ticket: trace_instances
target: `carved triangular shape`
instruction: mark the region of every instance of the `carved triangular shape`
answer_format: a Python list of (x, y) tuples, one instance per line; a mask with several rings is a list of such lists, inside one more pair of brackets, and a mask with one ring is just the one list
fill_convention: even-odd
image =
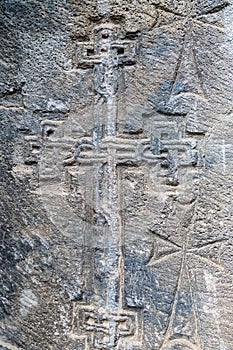
[(221, 262), (220, 257), (221, 259), (221, 254), (224, 242), (226, 242), (224, 240), (220, 240), (218, 241), (214, 241), (204, 245), (197, 248), (190, 249), (190, 253), (192, 253), (198, 256), (203, 260), (209, 264), (220, 270), (224, 268), (221, 266)]
[[(188, 268), (185, 261), (183, 261), (181, 268), (180, 276), (178, 280), (177, 287), (174, 298), (171, 314), (168, 325), (166, 334), (161, 349), (162, 350), (170, 348), (168, 345), (169, 343), (173, 343), (178, 345), (187, 343), (187, 349), (194, 349), (199, 346), (199, 341), (197, 325), (195, 306), (193, 297), (193, 293)], [(173, 347), (177, 349), (180, 347)]]
[(193, 40), (190, 34), (187, 34), (182, 47), (178, 60), (174, 74), (172, 85), (171, 87), (170, 100), (176, 98), (182, 94), (196, 95), (199, 99), (205, 98), (205, 93), (203, 88), (203, 84), (201, 74), (199, 71)]
[(153, 244), (153, 249), (152, 256), (148, 264), (149, 266), (154, 265), (161, 262), (162, 261), (179, 252), (180, 252), (181, 248), (172, 242), (164, 238), (159, 238), (157, 237)]

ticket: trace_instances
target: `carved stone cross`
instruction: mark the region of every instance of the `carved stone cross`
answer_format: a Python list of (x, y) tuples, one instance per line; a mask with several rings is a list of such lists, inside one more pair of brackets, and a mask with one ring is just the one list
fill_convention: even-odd
[[(157, 122), (157, 130), (154, 136), (144, 136), (138, 135), (133, 138), (126, 134), (118, 131), (117, 95), (119, 75), (124, 73), (120, 70), (120, 66), (134, 63), (135, 44), (130, 41), (116, 39), (119, 29), (109, 25), (102, 27), (97, 27), (94, 32), (94, 41), (90, 43), (78, 43), (76, 58), (77, 65), (82, 68), (94, 68), (94, 88), (96, 96), (95, 101), (94, 115), (96, 126), (91, 137), (84, 137), (76, 143), (72, 157), (64, 161), (64, 165), (68, 167), (77, 168), (77, 178), (80, 167), (84, 168), (84, 172), (89, 178), (90, 183), (94, 183), (93, 190), (94, 194), (87, 198), (93, 207), (92, 211), (97, 217), (92, 232), (87, 233), (86, 242), (93, 240), (93, 234), (97, 236), (97, 244), (99, 248), (104, 247), (104, 256), (99, 259), (105, 261), (101, 269), (101, 275), (107, 290), (104, 305), (102, 300), (97, 302), (95, 306), (75, 305), (73, 328), (74, 334), (79, 328), (78, 335), (90, 334), (85, 340), (97, 349), (109, 349), (114, 348), (122, 337), (132, 337), (131, 341), (138, 343), (136, 315), (131, 312), (130, 316), (124, 308), (123, 299), (124, 267), (122, 247), (124, 243), (124, 225), (121, 214), (122, 206), (120, 175), (119, 168), (124, 167), (145, 165), (149, 167), (161, 166), (168, 185), (176, 186), (179, 184), (178, 173), (178, 167), (188, 167), (192, 169), (197, 165), (199, 156), (195, 141), (188, 139), (187, 135), (180, 135), (183, 131), (178, 128), (173, 129), (175, 124), (168, 121), (166, 116), (162, 116)], [(120, 324), (124, 318), (130, 326), (123, 332)]]
[[(92, 334), (88, 341), (94, 349), (113, 349), (120, 338), (130, 336), (135, 342), (136, 328), (136, 316), (127, 314), (123, 309), (122, 293), (123, 277), (122, 233), (123, 227), (120, 215), (118, 169), (119, 164), (126, 159), (134, 157), (135, 145), (139, 156), (141, 146), (131, 140), (118, 140), (117, 135), (117, 99), (119, 78), (123, 73), (123, 66), (135, 64), (136, 46), (134, 42), (120, 37), (120, 28), (112, 24), (106, 24), (95, 27), (91, 43), (78, 43), (74, 59), (75, 64), (81, 68), (93, 68), (95, 97), (94, 102), (94, 117), (96, 126), (92, 138), (84, 138), (77, 142), (72, 159), (65, 160), (64, 165), (71, 165), (76, 164), (93, 168), (94, 178), (96, 189), (93, 204), (96, 213), (104, 219), (104, 224), (107, 228), (107, 234), (105, 252), (105, 259), (107, 266), (102, 269), (106, 277), (106, 298), (102, 315), (98, 309), (103, 305), (97, 304), (91, 312), (86, 306), (78, 306), (76, 321), (82, 324), (77, 328), (84, 329)], [(104, 188), (100, 190), (102, 181), (105, 181)]]
[(136, 46), (134, 41), (125, 39), (119, 39), (120, 27), (110, 23), (94, 27), (93, 40), (89, 42), (79, 42), (77, 45), (74, 57), (74, 62), (78, 67), (85, 68), (93, 67), (100, 64), (110, 64), (116, 68), (117, 68), (121, 65), (130, 65), (135, 64)]

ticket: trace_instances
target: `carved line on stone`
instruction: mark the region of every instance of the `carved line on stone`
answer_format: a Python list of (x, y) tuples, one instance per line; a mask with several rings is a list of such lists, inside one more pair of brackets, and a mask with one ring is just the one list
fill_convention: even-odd
[[(189, 275), (188, 267), (186, 264), (186, 253), (184, 252), (183, 254), (182, 261), (180, 269), (179, 278), (178, 276), (177, 285), (175, 291), (175, 295), (172, 306), (172, 309), (168, 324), (164, 339), (162, 344), (160, 350), (164, 350), (169, 342), (174, 332), (173, 328), (173, 324), (176, 316), (176, 310), (178, 303), (178, 295), (180, 290), (182, 286), (182, 283), (184, 278), (188, 278), (188, 284), (189, 286), (192, 305), (191, 307), (193, 314), (194, 312), (195, 331), (194, 329), (195, 335), (194, 334), (195, 339), (196, 345), (191, 342), (188, 343), (191, 344), (193, 349), (198, 343), (198, 349), (201, 349), (200, 345), (200, 341), (198, 335), (198, 326), (195, 309), (194, 308), (194, 302), (193, 298), (191, 285)], [(181, 341), (185, 339), (184, 338), (177, 340), (176, 338), (175, 342), (183, 342)], [(185, 274), (184, 272), (185, 269)]]
[[(187, 6), (186, 11), (187, 9), (187, 14), (184, 14), (184, 10), (183, 13), (175, 12), (172, 8), (171, 10), (168, 6), (162, 5), (157, 5), (156, 8), (163, 13), (167, 13), (172, 14), (179, 17), (179, 21), (181, 21), (185, 24), (187, 20), (191, 21), (194, 20), (199, 22), (202, 24), (211, 26), (216, 27), (216, 25), (215, 24), (203, 22), (200, 17), (205, 16), (212, 14), (217, 13), (223, 10), (230, 5), (228, 1), (224, 1), (223, 3), (213, 7), (206, 11), (200, 14), (192, 14), (192, 7), (190, 6), (190, 2), (187, 2)], [(164, 25), (166, 26), (171, 26), (171, 24), (167, 24), (169, 25)], [(221, 27), (217, 27), (217, 29), (221, 29)], [(163, 27), (163, 25), (161, 26), (158, 27)]]
[(220, 270), (221, 272), (224, 271), (224, 267), (221, 265), (216, 263), (210, 259), (199, 255), (197, 253), (196, 256), (201, 260), (202, 260), (216, 268)]
[[(225, 269), (221, 265), (216, 263), (210, 259), (200, 255), (203, 248), (214, 246), (215, 247), (217, 243), (221, 245), (228, 240), (224, 238), (222, 239), (215, 240), (206, 244), (200, 245), (194, 248), (189, 248), (188, 245), (189, 239), (189, 235), (192, 229), (185, 231), (185, 235), (183, 243), (183, 247), (181, 247), (166, 237), (164, 237), (157, 233), (153, 231), (153, 227), (150, 231), (156, 235), (160, 239), (162, 239), (180, 250), (177, 252), (170, 252), (160, 258), (156, 257), (155, 249), (153, 247), (152, 255), (148, 264), (150, 266), (152, 266), (167, 258), (172, 257), (176, 254), (182, 254), (182, 261), (180, 266), (180, 270), (175, 291), (175, 294), (172, 305), (172, 310), (169, 319), (167, 328), (163, 342), (161, 346), (160, 350), (166, 350), (171, 342), (170, 338), (172, 337), (173, 329), (173, 323), (175, 319), (176, 315), (176, 309), (178, 301), (178, 295), (182, 287), (183, 280), (186, 278), (187, 279), (190, 292), (190, 295), (192, 306), (191, 308), (194, 315), (195, 327), (195, 344), (190, 343), (186, 345), (194, 349), (202, 349), (198, 332), (198, 321), (196, 316), (197, 312), (196, 305), (194, 301), (193, 292), (190, 278), (189, 265), (187, 258), (190, 255), (194, 256), (199, 259), (222, 271)], [(186, 339), (175, 339), (171, 341), (178, 344)], [(193, 217), (191, 227), (192, 228), (194, 224), (194, 215)], [(196, 204), (194, 201), (194, 209)]]
[(197, 60), (197, 56), (195, 47), (193, 37), (192, 35), (190, 39), (192, 45), (191, 50), (193, 61), (193, 63), (195, 67), (197, 74), (198, 80), (203, 94), (203, 98), (207, 103), (208, 99), (208, 98), (205, 91), (202, 78), (201, 79), (201, 74)]
[(192, 307), (194, 315), (195, 329), (195, 339), (199, 348), (201, 349), (202, 348), (198, 329), (199, 331), (198, 319), (197, 314), (198, 316), (198, 312), (196, 304), (194, 301), (194, 292), (192, 286), (190, 275), (189, 267), (187, 264), (187, 271), (188, 283), (190, 288), (190, 292), (191, 298), (193, 304)]
[[(202, 256), (200, 254), (202, 253), (195, 252), (191, 250), (198, 250), (198, 248), (192, 248), (194, 249), (189, 248), (188, 250), (187, 248), (187, 255), (196, 256), (198, 259), (203, 260), (203, 261), (208, 263), (214, 267), (217, 268), (222, 271), (224, 270), (224, 267), (220, 264), (218, 264), (210, 259)], [(148, 263), (148, 265), (154, 265), (158, 263), (161, 259), (165, 259), (165, 255), (161, 258), (157, 258), (153, 255)], [(175, 254), (177, 254), (180, 252), (172, 252), (170, 253), (166, 254), (167, 258)], [(210, 242), (209, 245), (214, 245), (217, 243), (215, 242)], [(153, 234), (155, 233), (152, 230)], [(224, 239), (223, 241), (225, 241)], [(200, 247), (199, 249), (201, 249)]]
[(201, 27), (203, 26), (209, 28), (214, 28), (224, 33), (226, 32), (226, 30), (224, 26), (214, 24), (202, 21), (197, 19), (193, 19), (193, 21), (197, 26)]
[[(194, 65), (198, 82), (199, 85), (202, 91), (202, 94), (198, 94), (198, 98), (202, 99), (206, 102), (208, 102), (208, 98), (206, 94), (197, 59), (195, 49), (195, 45), (193, 45), (193, 29), (195, 25), (215, 28), (221, 31), (225, 31), (224, 27), (219, 26), (215, 24), (210, 23), (206, 23), (201, 17), (210, 14), (217, 13), (225, 9), (230, 4), (224, 1), (224, 2), (200, 14), (193, 13), (193, 6), (188, 1), (186, 8), (187, 14), (176, 12), (172, 9), (165, 5), (161, 5), (161, 4), (157, 6), (160, 12), (159, 19), (162, 13), (167, 13), (172, 14), (179, 17), (177, 21), (182, 23), (185, 33), (185, 38), (184, 36), (182, 47), (180, 51), (172, 82), (170, 89), (170, 93), (167, 104), (169, 103), (172, 96), (173, 89), (175, 85), (178, 75), (179, 69), (182, 63), (183, 55), (185, 51), (185, 47), (188, 43), (192, 42), (191, 52), (192, 60), (192, 64)], [(171, 23), (163, 25), (159, 25), (159, 21), (155, 21), (152, 27), (162, 28), (165, 27), (171, 27), (172, 25)], [(187, 35), (190, 38), (187, 41)]]
[[(197, 257), (197, 258), (202, 260), (210, 264), (214, 267), (220, 269), (221, 271), (225, 269), (224, 268), (222, 265), (215, 262), (208, 258), (202, 256), (200, 250), (206, 246), (209, 246), (214, 245), (214, 247), (216, 243), (221, 243), (229, 241), (226, 239), (222, 239), (220, 240), (214, 241), (202, 246), (200, 246), (193, 248), (187, 248), (187, 255), (192, 255)], [(167, 240), (166, 237), (163, 237), (164, 240), (167, 241), (175, 246), (180, 248), (178, 252), (172, 252), (167, 254), (166, 256), (168, 257), (172, 255), (177, 254), (182, 252), (182, 247), (177, 246), (175, 243), (170, 240)], [(148, 265), (153, 265), (157, 264), (160, 260), (160, 258), (156, 258), (153, 254), (148, 263)], [(153, 232), (153, 229), (150, 230), (150, 231), (161, 239), (162, 236), (158, 235), (157, 233)], [(164, 256), (161, 258), (163, 259), (166, 257)], [(154, 253), (154, 248), (152, 250)]]
[(171, 257), (172, 256), (176, 255), (180, 253), (179, 251), (170, 252), (159, 257), (157, 257), (157, 253), (156, 250), (157, 246), (156, 241), (154, 241), (152, 250), (151, 255), (147, 264), (147, 266), (152, 266), (163, 261), (165, 261)]
[[(193, 42), (192, 28), (190, 28), (186, 33), (184, 37), (182, 46), (179, 55), (175, 69), (170, 89), (170, 93), (169, 98), (167, 103), (169, 103), (171, 98), (174, 96), (173, 91), (175, 85), (177, 81), (181, 66), (183, 62), (184, 57), (188, 56), (191, 61), (190, 63), (194, 66), (194, 70), (197, 78), (196, 81), (197, 85), (196, 88), (200, 87), (202, 94), (197, 93), (190, 91), (185, 91), (182, 93), (193, 95), (191, 96), (196, 96), (206, 102), (208, 101), (203, 85), (203, 82), (201, 78), (196, 56), (195, 49)], [(188, 52), (188, 55), (184, 55), (185, 52)]]

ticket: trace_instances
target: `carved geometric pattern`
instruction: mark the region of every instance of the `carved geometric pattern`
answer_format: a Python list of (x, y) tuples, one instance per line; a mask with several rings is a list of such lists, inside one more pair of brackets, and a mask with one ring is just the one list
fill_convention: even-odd
[[(186, 136), (182, 139), (178, 132), (175, 130), (175, 126), (173, 122), (165, 122), (157, 127), (160, 133), (149, 138), (136, 139), (128, 138), (124, 135), (119, 135), (115, 137), (104, 137), (97, 145), (94, 139), (95, 135), (91, 138), (87, 137), (82, 139), (77, 143), (72, 157), (64, 161), (64, 165), (83, 164), (83, 165), (104, 164), (111, 150), (114, 150), (116, 164), (121, 165), (127, 164), (129, 165), (146, 163), (150, 165), (160, 164), (161, 168), (161, 177), (166, 177), (171, 185), (178, 185), (179, 181), (177, 177), (177, 172), (179, 168), (190, 169), (194, 175), (195, 166), (199, 170), (203, 168), (203, 156), (197, 148), (198, 144), (196, 140)], [(165, 129), (164, 134), (162, 129)]]
[[(153, 253), (148, 265), (155, 265), (163, 260), (166, 260), (175, 255), (182, 254), (183, 250), (182, 246), (174, 242), (170, 239), (159, 234), (154, 232), (152, 227), (151, 231), (157, 238), (154, 243)], [(223, 267), (218, 262), (215, 256), (213, 258), (205, 257), (206, 253), (211, 254), (211, 248), (215, 253), (217, 248), (218, 252), (220, 247), (220, 246), (226, 242), (226, 239), (221, 239), (212, 241), (212, 242), (201, 244), (197, 247), (194, 248), (190, 247), (186, 247), (186, 254), (187, 256), (191, 255), (207, 263), (220, 270), (223, 270)], [(157, 243), (162, 241), (163, 243), (162, 248), (158, 248), (162, 245)]]
[(36, 135), (33, 135), (29, 136), (25, 136), (24, 153), (24, 161), (26, 165), (34, 165), (38, 163), (41, 144), (39, 137)]
[[(203, 168), (203, 157), (199, 152), (197, 139), (188, 137), (182, 122), (178, 127), (171, 118), (161, 116), (154, 124), (156, 130), (151, 138), (129, 138), (125, 135), (117, 135), (117, 125), (114, 107), (110, 120), (110, 128), (106, 120), (96, 125), (103, 128), (103, 138), (96, 139), (96, 131), (93, 132), (93, 137), (84, 137), (76, 143), (72, 158), (64, 160), (64, 166), (69, 166), (75, 164), (82, 165), (105, 164), (111, 154), (114, 161), (114, 167), (125, 164), (132, 165), (136, 163), (152, 166), (159, 165), (162, 176), (168, 180), (167, 184), (173, 186), (180, 185), (179, 168), (186, 169), (194, 174), (194, 168)], [(78, 43), (73, 63), (78, 67), (85, 68), (94, 68), (94, 88), (99, 97), (103, 96), (107, 100), (113, 100), (116, 96), (118, 87), (117, 83), (119, 66), (134, 64), (136, 51), (134, 42), (127, 40), (119, 40), (117, 36), (119, 28), (112, 25), (106, 25), (95, 28), (93, 41), (87, 43)], [(186, 350), (191, 349), (196, 350), (201, 348), (196, 325), (193, 329), (192, 342), (185, 339), (178, 339), (174, 327), (175, 319), (183, 313), (177, 309), (178, 299), (183, 295), (182, 288), (185, 288), (190, 296), (190, 318), (195, 317), (195, 307), (189, 273), (188, 259), (190, 255), (212, 265), (217, 268), (222, 269), (220, 264), (205, 256), (206, 250), (214, 248), (223, 243), (223, 239), (193, 248), (188, 246), (188, 236), (187, 234), (183, 245), (174, 242), (170, 239), (156, 232), (152, 227), (151, 231), (156, 235), (153, 253), (148, 265), (153, 266), (178, 254), (182, 256), (182, 261), (171, 315), (161, 350)], [(91, 306), (84, 306), (80, 305), (74, 305), (72, 327), (72, 332), (77, 338), (85, 339), (85, 349), (109, 349), (114, 346), (121, 350), (120, 339), (127, 337), (136, 345), (133, 349), (140, 348), (138, 340), (138, 323), (137, 314), (121, 309), (97, 309)], [(204, 90), (202, 86), (194, 50), (190, 45), (188, 55), (183, 46), (178, 61), (170, 93), (172, 95), (175, 90), (175, 85), (182, 67), (182, 56), (190, 57), (195, 66), (197, 74), (197, 81), (201, 87), (191, 92), (201, 95)], [(31, 165), (37, 164), (40, 147), (40, 139), (36, 136), (25, 137), (26, 144), (25, 149), (25, 165)], [(186, 16), (176, 13), (164, 6), (160, 6), (161, 10), (176, 15), (185, 23), (190, 20), (197, 25), (204, 23), (201, 15), (193, 14), (192, 11)], [(62, 121), (53, 122), (45, 120), (42, 124), (42, 137), (46, 138), (53, 134), (57, 127), (61, 125)], [(228, 5), (224, 4), (208, 10), (204, 15), (217, 12)], [(185, 34), (184, 45), (188, 42), (192, 44), (192, 38), (186, 35), (192, 36), (192, 29), (189, 34)], [(157, 246), (158, 241), (165, 243), (164, 251), (159, 251), (161, 244)], [(215, 27), (215, 24), (207, 24)], [(107, 76), (109, 69), (111, 74)], [(191, 324), (194, 320), (188, 320)]]
[(73, 58), (73, 61), (76, 66), (82, 68), (90, 68), (105, 62), (109, 55), (115, 56), (115, 61), (116, 67), (122, 65), (130, 65), (135, 63), (136, 49), (135, 41), (123, 39), (117, 39), (118, 33), (120, 28), (114, 24), (108, 23), (107, 24), (96, 26), (94, 30), (94, 36), (92, 41), (88, 42), (78, 42), (76, 47), (75, 54)]
[(126, 310), (103, 309), (101, 308), (97, 310), (94, 306), (85, 306), (74, 304), (72, 313), (73, 317), (71, 327), (72, 339), (81, 338), (85, 337), (86, 346), (85, 349), (89, 350), (105, 349), (118, 348), (118, 345), (121, 338), (129, 338), (130, 343), (135, 345), (135, 349), (139, 349), (138, 323), (137, 314)]

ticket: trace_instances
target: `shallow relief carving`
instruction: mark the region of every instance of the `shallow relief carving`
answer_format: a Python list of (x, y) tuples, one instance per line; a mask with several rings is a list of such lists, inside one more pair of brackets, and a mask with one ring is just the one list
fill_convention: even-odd
[[(132, 200), (128, 200), (128, 207), (131, 213), (138, 217), (140, 223), (135, 226), (130, 216), (126, 214), (126, 237), (136, 237), (131, 239), (125, 256), (126, 274), (126, 289), (125, 299), (128, 306), (144, 310), (144, 319), (145, 329), (156, 330), (151, 341), (156, 342), (155, 347), (146, 344), (150, 349), (200, 349), (215, 343), (217, 347), (222, 341), (209, 339), (203, 344), (204, 322), (200, 321), (201, 305), (200, 288), (197, 284), (197, 274), (202, 275), (201, 268), (211, 271), (215, 275), (224, 271), (221, 261), (221, 252), (228, 240), (220, 235), (205, 242), (204, 231), (201, 237), (195, 238), (196, 231), (195, 222), (198, 221), (199, 191), (202, 176), (206, 176), (208, 172), (205, 160), (205, 140), (209, 130), (215, 123), (213, 107), (209, 93), (205, 94), (205, 85), (210, 87), (211, 82), (205, 81), (200, 59), (201, 55), (193, 44), (193, 39), (198, 40), (198, 36), (194, 29), (195, 24), (201, 27), (203, 20), (209, 20), (209, 15), (221, 12), (229, 4), (223, 3), (202, 9), (195, 2), (191, 4), (185, 3), (179, 5), (188, 11), (179, 11), (179, 6), (175, 9), (172, 4), (164, 6), (159, 10), (169, 13), (169, 16), (161, 16), (161, 23), (155, 23), (153, 33), (149, 38), (147, 48), (142, 48), (142, 56), (149, 60), (163, 69), (164, 61), (168, 64), (169, 59), (164, 52), (168, 48), (159, 44), (159, 39), (154, 47), (152, 36), (158, 34), (164, 44), (166, 36), (173, 38), (174, 33), (171, 29), (179, 29), (178, 37), (182, 33), (179, 45), (181, 47), (177, 62), (174, 66), (174, 73), (170, 82), (161, 80), (167, 76), (166, 72), (160, 73), (157, 69), (158, 81), (164, 83), (160, 92), (152, 94), (149, 99), (149, 113), (144, 112), (144, 125), (155, 125), (155, 134), (158, 133), (158, 119), (164, 129), (159, 140), (163, 145), (164, 139), (171, 137), (173, 144), (170, 151), (170, 167), (166, 168), (168, 161), (160, 165), (155, 176), (158, 186), (147, 186), (153, 182), (153, 177), (146, 177), (143, 173), (144, 183), (139, 197), (133, 177), (133, 175), (122, 193), (131, 187), (130, 195)], [(200, 156), (191, 157), (182, 171), (182, 148), (179, 143), (186, 133), (193, 142), (198, 139)], [(210, 30), (224, 31), (224, 27), (218, 25), (217, 14), (215, 23), (202, 24)], [(171, 174), (166, 179), (166, 187), (161, 185), (157, 178), (163, 174), (164, 168)], [(173, 169), (181, 169), (176, 181), (175, 170), (171, 171), (172, 165), (177, 164)], [(139, 202), (132, 208), (133, 196)], [(172, 123), (176, 123), (174, 130), (179, 136), (172, 135), (173, 128)], [(143, 291), (136, 287), (140, 280), (143, 287)], [(157, 60), (152, 53), (162, 53)], [(131, 252), (133, 246), (137, 253), (133, 256)], [(152, 244), (152, 249), (146, 245), (150, 240)], [(151, 194), (154, 190), (154, 204)], [(156, 314), (153, 327), (153, 313)], [(177, 162), (174, 153), (179, 156)], [(182, 136), (182, 122), (184, 131)], [(141, 224), (144, 220), (148, 224)], [(167, 149), (162, 146), (160, 150)], [(159, 52), (159, 47), (164, 50)], [(180, 150), (176, 153), (176, 147)], [(168, 50), (167, 55), (172, 53)]]
[[(74, 131), (73, 120), (65, 113), (59, 118), (49, 118), (46, 114), (42, 117), (40, 133), (25, 138), (24, 163), (26, 167), (34, 167), (35, 186), (34, 190), (40, 197), (51, 220), (63, 234), (78, 238), (83, 248), (83, 270), (82, 293), (79, 301), (72, 303), (70, 315), (70, 338), (82, 349), (204, 349), (199, 314), (197, 286), (195, 279), (199, 269), (208, 265), (217, 271), (223, 271), (220, 259), (215, 250), (222, 249), (226, 241), (222, 238), (206, 243), (193, 244), (192, 239), (197, 212), (199, 183), (206, 171), (205, 148), (207, 127), (200, 122), (207, 100), (192, 45), (191, 28), (185, 35), (180, 55), (168, 91), (169, 95), (160, 106), (151, 95), (142, 112), (140, 129), (129, 125), (121, 110), (125, 85), (124, 81), (127, 69), (138, 64), (139, 48), (137, 35), (131, 40), (118, 25), (107, 23), (94, 27), (90, 41), (77, 43), (73, 57), (73, 67), (78, 71), (89, 70), (93, 76), (92, 91), (93, 103), (91, 113), (95, 125), (89, 129)], [(179, 12), (175, 13), (166, 6), (158, 6), (161, 22), (163, 12), (184, 18)], [(198, 23), (201, 14), (192, 14), (187, 19)], [(226, 6), (222, 5), (209, 10), (211, 15)], [(184, 70), (188, 77), (183, 76)]]

